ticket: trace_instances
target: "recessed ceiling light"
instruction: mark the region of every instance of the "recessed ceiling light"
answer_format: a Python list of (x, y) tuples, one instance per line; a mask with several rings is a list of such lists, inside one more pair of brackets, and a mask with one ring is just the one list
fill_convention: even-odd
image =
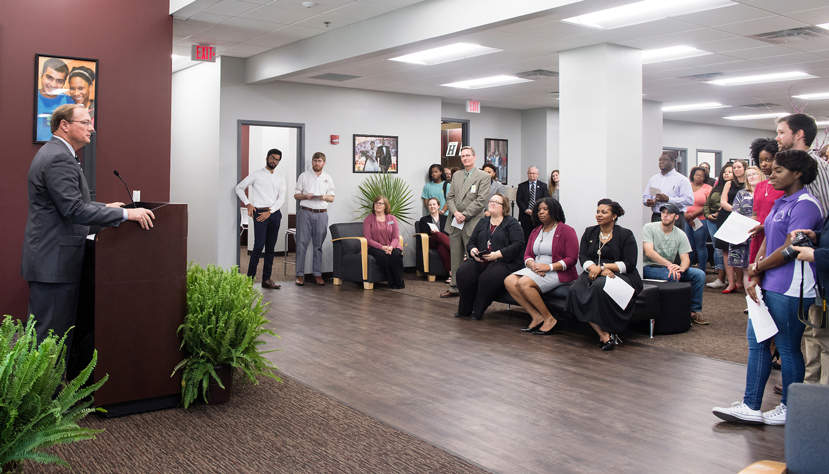
[(726, 108), (730, 107), (730, 106), (715, 102), (709, 102), (707, 103), (688, 104), (682, 105), (677, 105), (665, 106), (662, 108), (663, 112), (676, 112), (685, 111), (702, 110), (713, 109)]
[(744, 85), (795, 80), (808, 79), (817, 77), (804, 72), (794, 71), (789, 72), (761, 75), (736, 77), (709, 81), (706, 83), (724, 86)]
[(732, 120), (754, 120), (774, 118), (790, 115), (790, 113), (786, 112), (779, 112), (777, 113), (756, 114), (750, 115), (746, 115), (728, 116), (722, 118)]
[(829, 126), (829, 121), (820, 121), (816, 122), (817, 127), (818, 126)]
[(818, 100), (829, 99), (829, 92), (825, 92), (821, 93), (804, 94), (792, 96), (796, 98), (807, 100)]
[(434, 65), (469, 58), (502, 51), (501, 49), (492, 48), (468, 43), (458, 43), (450, 45), (444, 46), (423, 51), (389, 59), (389, 60), (424, 65)]
[(532, 82), (531, 80), (519, 78), (519, 77), (504, 75), (496, 76), (444, 84), (441, 86), (469, 89), (477, 89), (500, 86), (528, 82)]
[(605, 30), (634, 25), (676, 16), (704, 11), (736, 4), (729, 0), (646, 0), (562, 20), (566, 22)]
[(818, 27), (824, 28), (825, 29), (829, 29), (829, 23), (823, 23), (825, 24), (821, 24), (815, 25)]
[(713, 53), (701, 50), (688, 46), (675, 46), (665, 48), (646, 50), (642, 51), (642, 63), (646, 64), (683, 59), (713, 54)]

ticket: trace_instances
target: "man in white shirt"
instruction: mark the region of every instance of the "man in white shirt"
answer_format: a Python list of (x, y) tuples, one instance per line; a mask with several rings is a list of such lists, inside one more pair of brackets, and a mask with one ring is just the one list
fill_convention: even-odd
[(334, 189), (333, 178), (322, 170), (326, 162), (326, 156), (320, 152), (315, 152), (312, 158), (312, 170), (306, 171), (297, 178), (294, 198), (301, 203), (297, 215), (296, 274), (296, 285), (304, 286), (304, 279), (305, 257), (308, 245), (313, 241), (313, 274), (317, 285), (325, 285), (322, 275), (322, 244), (327, 234), (328, 218), (327, 210), (328, 204), (334, 201)]
[[(279, 289), (280, 285), (275, 283), (271, 280), (274, 252), (282, 216), (280, 209), (285, 202), (286, 194), (286, 185), (285, 178), (280, 174), (274, 172), (283, 157), (279, 149), (270, 149), (266, 157), (266, 167), (257, 170), (250, 174), (235, 187), (236, 194), (246, 207), (248, 215), (252, 220), (254, 235), (254, 244), (247, 273), (249, 277), (255, 277), (259, 260), (264, 250), (264, 257), (262, 281), (262, 287), (269, 289)], [(250, 186), (250, 196), (245, 196), (245, 190)]]
[[(661, 222), (660, 208), (666, 203), (674, 204), (683, 214), (687, 209), (687, 207), (693, 204), (693, 191), (689, 179), (676, 171), (677, 151), (667, 150), (662, 152), (659, 161), (660, 172), (651, 177), (643, 194), (643, 205), (651, 208), (653, 214), (650, 222)], [(681, 230), (685, 228), (681, 218), (675, 226)], [(659, 190), (656, 194), (652, 190)]]

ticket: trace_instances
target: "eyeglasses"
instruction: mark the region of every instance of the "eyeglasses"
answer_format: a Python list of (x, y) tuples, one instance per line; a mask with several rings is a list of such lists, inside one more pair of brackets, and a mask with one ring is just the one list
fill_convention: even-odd
[(66, 121), (69, 123), (79, 123), (85, 127), (87, 127), (93, 122), (90, 120), (86, 120), (82, 121)]
[(498, 204), (503, 206), (504, 204), (505, 203), (495, 200), (491, 200), (493, 199), (489, 200), (489, 203), (493, 203)]

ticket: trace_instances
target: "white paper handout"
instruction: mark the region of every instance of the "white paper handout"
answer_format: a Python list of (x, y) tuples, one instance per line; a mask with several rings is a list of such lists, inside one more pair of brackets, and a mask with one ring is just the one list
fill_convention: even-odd
[(693, 222), (692, 220), (693, 230), (695, 231), (699, 230), (703, 225), (703, 224), (699, 218), (694, 218)]
[(428, 223), (428, 225), (431, 231), (434, 232), (439, 232), (439, 228), (433, 223)]
[(744, 243), (749, 237), (751, 229), (759, 225), (759, 222), (735, 212), (732, 212), (713, 237), (736, 245)]
[(659, 188), (651, 187), (649, 187), (649, 193), (651, 196), (655, 196), (657, 194), (661, 194), (662, 192)]
[(463, 229), (464, 223), (465, 222), (459, 222), (458, 223), (457, 218), (453, 217), (453, 219), (451, 225), (456, 228), (459, 229)]
[(776, 334), (778, 330), (770, 313), (762, 298), (761, 288), (759, 286), (755, 287), (756, 294), (761, 304), (755, 303), (747, 294), (746, 299), (748, 307), (749, 316), (754, 330), (756, 340), (759, 342), (765, 341)]
[(632, 297), (635, 290), (624, 280), (618, 277), (612, 278), (606, 277), (605, 280), (604, 291), (622, 308), (626, 308)]

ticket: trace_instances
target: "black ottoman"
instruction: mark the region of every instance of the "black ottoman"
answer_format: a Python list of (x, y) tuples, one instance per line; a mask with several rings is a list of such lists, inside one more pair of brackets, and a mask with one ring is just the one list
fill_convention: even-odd
[(691, 302), (692, 288), (690, 283), (672, 282), (663, 282), (647, 280), (646, 283), (652, 284), (658, 287), (660, 299), (660, 316), (656, 321), (654, 331), (655, 334), (673, 334), (685, 332), (691, 327)]

